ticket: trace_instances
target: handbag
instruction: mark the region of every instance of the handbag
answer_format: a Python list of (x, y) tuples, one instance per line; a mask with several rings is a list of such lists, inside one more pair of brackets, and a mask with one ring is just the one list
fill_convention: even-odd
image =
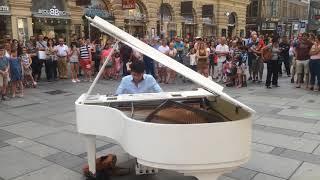
[(269, 61), (272, 59), (272, 49), (270, 48), (265, 48), (261, 51), (264, 51), (262, 53), (263, 57), (262, 55), (263, 62), (267, 63)]
[[(46, 60), (47, 58), (47, 56), (46, 51), (38, 51), (38, 59), (41, 60)], [(39, 45), (40, 43), (42, 47), (45, 48), (47, 47), (44, 45), (39, 41)]]

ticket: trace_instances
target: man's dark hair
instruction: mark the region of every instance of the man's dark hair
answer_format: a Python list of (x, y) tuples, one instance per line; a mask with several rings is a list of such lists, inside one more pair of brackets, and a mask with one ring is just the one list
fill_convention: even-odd
[(130, 67), (132, 72), (140, 73), (144, 73), (145, 69), (145, 65), (144, 62), (138, 60), (138, 61), (133, 62)]

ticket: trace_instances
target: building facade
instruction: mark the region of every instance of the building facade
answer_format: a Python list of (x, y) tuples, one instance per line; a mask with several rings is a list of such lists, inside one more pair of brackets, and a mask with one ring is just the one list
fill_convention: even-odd
[(292, 36), (296, 36), (300, 32), (304, 32), (306, 29), (306, 23), (308, 18), (309, 0), (251, 0), (248, 6), (247, 11), (247, 21), (246, 30), (248, 35), (250, 31), (256, 31), (262, 34), (272, 34)]
[(77, 6), (77, 0), (0, 0), (0, 36), (9, 35), (15, 39), (26, 40), (32, 35), (42, 34), (50, 38), (61, 37), (69, 38), (74, 34), (80, 37), (89, 35), (93, 39), (100, 38), (104, 35), (100, 31), (90, 26), (85, 16), (93, 16), (97, 15), (105, 19), (135, 36), (140, 37), (153, 37), (157, 36), (162, 37), (173, 37), (178, 36), (183, 37), (206, 36), (235, 36), (244, 35), (246, 24), (246, 9), (249, 1), (247, 0), (178, 0), (135, 0), (133, 4), (124, 4), (125, 0), (91, 0), (91, 4), (87, 6)]
[(310, 3), (309, 17), (308, 26), (308, 30), (313, 32), (317, 34), (320, 34), (320, 1), (316, 0), (312, 0)]

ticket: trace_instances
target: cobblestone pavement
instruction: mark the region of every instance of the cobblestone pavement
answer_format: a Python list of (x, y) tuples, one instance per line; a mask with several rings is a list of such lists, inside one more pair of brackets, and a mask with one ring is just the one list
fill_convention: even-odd
[[(72, 84), (70, 80), (51, 83), (43, 82), (39, 83), (39, 87), (35, 89), (27, 89), (24, 98), (18, 98), (0, 103), (0, 180), (77, 180), (82, 179), (81, 168), (86, 161), (86, 156), (83, 141), (76, 131), (74, 101), (89, 88), (89, 83)], [(226, 92), (255, 109), (257, 113), (254, 117), (252, 147), (252, 156), (249, 162), (231, 173), (223, 175), (220, 180), (278, 180), (293, 179), (302, 175), (317, 176), (320, 180), (320, 93), (306, 91), (302, 89), (295, 89), (289, 82), (288, 78), (284, 77), (280, 79), (280, 88), (272, 89), (265, 89), (263, 85), (249, 84), (248, 88), (239, 89), (233, 88), (225, 88)], [(119, 163), (125, 166), (133, 162), (132, 158), (113, 142), (105, 137), (97, 137), (97, 145), (98, 155), (110, 153), (118, 154)], [(185, 180), (194, 178), (181, 176), (172, 172), (162, 171), (156, 176), (128, 176), (114, 179), (125, 180), (148, 180), (153, 179), (162, 180), (166, 179)], [(119, 83), (115, 81), (102, 81), (97, 86), (95, 92), (112, 94)], [(173, 91), (189, 90), (198, 86), (190, 83), (179, 83), (172, 85), (162, 85), (165, 91)], [(309, 178), (300, 178), (306, 180)]]

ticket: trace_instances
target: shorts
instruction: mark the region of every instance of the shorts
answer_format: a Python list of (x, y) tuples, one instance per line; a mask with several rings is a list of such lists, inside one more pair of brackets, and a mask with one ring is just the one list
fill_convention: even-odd
[(81, 69), (86, 70), (91, 70), (91, 61), (88, 59), (82, 59), (79, 61), (81, 68)]
[(4, 86), (2, 85), (7, 85), (8, 83), (8, 78), (7, 77), (3, 77), (3, 75), (0, 75), (0, 87)]
[(309, 74), (310, 70), (309, 72), (309, 60), (296, 60), (296, 73), (299, 74), (304, 74), (302, 73), (306, 74)]

